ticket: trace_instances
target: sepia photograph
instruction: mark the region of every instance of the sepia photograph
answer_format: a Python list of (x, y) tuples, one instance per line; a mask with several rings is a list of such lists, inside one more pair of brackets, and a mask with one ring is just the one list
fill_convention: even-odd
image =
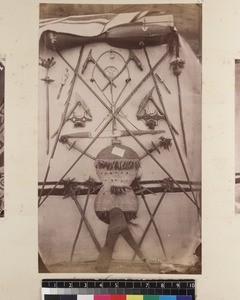
[(236, 214), (240, 214), (240, 159), (239, 155), (240, 151), (240, 83), (240, 59), (235, 59), (235, 212)]
[(197, 4), (108, 5), (71, 4), (40, 4), (38, 86), (38, 219), (39, 273), (108, 273), (169, 274), (202, 274), (201, 172), (202, 80), (201, 60), (202, 52), (202, 6)]
[(6, 61), (5, 55), (0, 54), (0, 218), (4, 217), (4, 108), (5, 88), (5, 59)]

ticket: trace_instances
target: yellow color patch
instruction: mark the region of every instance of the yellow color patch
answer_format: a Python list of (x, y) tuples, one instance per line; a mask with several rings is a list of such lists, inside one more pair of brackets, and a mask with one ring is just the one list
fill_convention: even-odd
[(126, 300), (143, 300), (143, 295), (127, 295)]

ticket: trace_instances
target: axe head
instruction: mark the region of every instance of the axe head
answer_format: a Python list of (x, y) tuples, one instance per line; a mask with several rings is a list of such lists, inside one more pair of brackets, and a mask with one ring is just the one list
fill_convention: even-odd
[(143, 114), (144, 114), (145, 108), (149, 100), (150, 102), (153, 91), (155, 89), (155, 85), (147, 94), (143, 99), (140, 104), (138, 108), (137, 116), (139, 116)]

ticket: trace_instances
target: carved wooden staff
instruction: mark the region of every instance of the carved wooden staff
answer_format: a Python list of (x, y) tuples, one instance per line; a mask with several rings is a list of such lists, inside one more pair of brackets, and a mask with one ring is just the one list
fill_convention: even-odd
[(92, 228), (91, 228), (90, 224), (87, 219), (84, 213), (84, 211), (79, 203), (77, 199), (77, 196), (75, 195), (71, 195), (72, 199), (74, 200), (75, 204), (77, 207), (81, 216), (81, 217), (85, 224), (94, 243), (99, 253), (101, 250), (101, 248), (100, 244), (97, 239)]
[[(150, 227), (151, 223), (153, 223), (154, 219), (155, 216), (165, 196), (167, 192), (170, 192), (174, 190), (174, 184), (171, 178), (166, 178), (162, 180), (161, 184), (163, 188), (163, 192), (152, 214), (150, 211), (150, 219), (146, 227), (138, 244), (138, 247), (142, 247), (141, 246), (148, 231)], [(166, 259), (167, 259), (165, 250), (162, 244), (162, 241), (160, 240), (161, 245)], [(133, 262), (136, 256), (136, 254), (134, 254), (131, 261)], [(141, 194), (145, 197), (143, 191)], [(144, 202), (146, 202), (145, 204), (147, 204), (146, 199)], [(140, 183), (141, 182), (137, 183), (140, 184)], [(149, 208), (148, 211), (149, 213)], [(144, 198), (143, 199), (144, 201)]]
[(49, 115), (49, 86), (54, 80), (49, 78), (48, 74), (50, 69), (56, 62), (54, 62), (54, 58), (52, 57), (53, 58), (44, 59), (40, 58), (39, 61), (39, 65), (45, 68), (46, 70), (46, 74), (45, 78), (41, 79), (41, 80), (45, 82), (46, 86), (46, 139), (47, 137), (46, 151), (47, 155), (49, 154), (49, 150), (50, 132), (50, 127), (49, 122), (50, 124)]
[(74, 87), (77, 76), (76, 75), (79, 69), (80, 64), (83, 52), (84, 47), (82, 47), (80, 51), (76, 68), (74, 71), (73, 79), (72, 79), (70, 88), (68, 94), (67, 100), (65, 106), (65, 107), (61, 120), (58, 130), (54, 145), (52, 151), (48, 165), (45, 175), (41, 192), (40, 194), (38, 203), (40, 208), (41, 202), (42, 192), (43, 192), (48, 176), (51, 167), (51, 163), (53, 158), (54, 157), (57, 146), (61, 132), (62, 128), (64, 124), (67, 112), (70, 102), (72, 96), (73, 88)]
[[(149, 71), (145, 76), (139, 83), (130, 93), (120, 106), (116, 109), (115, 116), (118, 121), (129, 133), (145, 151), (158, 165), (169, 177), (173, 179), (174, 182), (179, 188), (199, 210), (198, 206), (186, 192), (173, 178), (167, 171), (158, 161), (147, 149), (131, 132), (125, 125), (117, 116), (122, 109), (130, 100), (140, 87), (145, 80), (152, 75), (154, 77), (153, 73), (158, 66), (165, 60), (169, 53), (170, 52), (166, 52), (158, 61), (153, 67), (151, 67)], [(55, 189), (64, 178), (83, 156), (94, 143), (107, 126), (108, 126), (114, 117), (111, 117), (100, 131), (85, 149), (80, 155), (62, 176), (55, 184), (51, 190), (47, 194), (44, 198), (40, 205), (42, 205)], [(89, 85), (73, 68), (65, 58), (58, 52), (59, 55), (76, 75), (102, 104), (109, 112), (112, 116), (113, 115), (111, 110), (99, 96)], [(166, 119), (168, 123), (170, 123), (165, 110)], [(172, 132), (172, 127), (169, 125), (170, 130), (174, 138), (175, 138)], [(191, 186), (189, 182), (190, 188)], [(163, 108), (165, 111), (164, 107)], [(189, 181), (189, 176), (188, 179)]]
[(167, 259), (166, 251), (160, 234), (158, 228), (156, 224), (153, 216), (150, 209), (144, 194), (145, 193), (141, 192), (141, 196), (146, 208), (149, 214), (150, 218), (150, 219), (153, 225), (158, 238), (161, 246), (162, 248), (162, 249), (165, 259)]
[(73, 180), (75, 179), (69, 179), (61, 181), (64, 185), (64, 189), (63, 193), (64, 197), (62, 198), (66, 198), (71, 197), (75, 204), (81, 216), (81, 220), (79, 225), (79, 229), (75, 238), (71, 253), (71, 257), (72, 259), (77, 241), (77, 240), (81, 230), (82, 224), (84, 222), (89, 233), (99, 253), (101, 251), (101, 247), (89, 222), (85, 214), (88, 200), (91, 191), (94, 193), (96, 189), (99, 189), (96, 187), (92, 189), (94, 190), (91, 189), (89, 179), (88, 182), (88, 188), (86, 201), (84, 207), (85, 208), (82, 208), (77, 198), (80, 189), (78, 183)]
[[(155, 157), (153, 154), (148, 151), (148, 150), (140, 140), (133, 134), (132, 133), (121, 120), (118, 116), (115, 116), (117, 120), (122, 126), (123, 128), (129, 132), (129, 133), (133, 138), (152, 159), (162, 170), (165, 174), (173, 180), (174, 184), (178, 186), (181, 190), (189, 199), (196, 207), (199, 214), (200, 214), (200, 210), (198, 205), (196, 201), (195, 200), (195, 194), (194, 197), (194, 201), (186, 192), (171, 175), (161, 164)], [(189, 182), (190, 188), (191, 186)], [(193, 191), (192, 192), (194, 195)]]
[(187, 155), (187, 146), (185, 130), (184, 123), (182, 107), (182, 103), (181, 90), (179, 77), (182, 72), (183, 67), (184, 68), (185, 63), (186, 62), (178, 59), (172, 62), (171, 62), (170, 66), (172, 69), (173, 73), (176, 77), (178, 90), (179, 110), (180, 114), (180, 118), (181, 126), (183, 137), (184, 146), (186, 157)]
[(86, 198), (84, 207), (82, 213), (81, 218), (77, 232), (76, 237), (75, 237), (71, 252), (70, 261), (71, 262), (72, 262), (76, 246), (81, 230), (84, 220), (84, 218), (86, 211), (87, 207), (90, 194), (90, 188), (88, 188), (88, 190)]
[[(166, 193), (166, 191), (164, 191), (161, 196), (152, 214), (151, 213), (151, 217), (145, 229), (139, 242), (138, 243), (138, 247), (140, 248), (145, 238), (147, 233), (154, 218), (157, 212), (160, 205), (161, 204)], [(136, 256), (135, 252), (131, 260), (133, 262)], [(166, 258), (166, 253), (165, 256)]]
[[(185, 193), (186, 195), (190, 200), (190, 201), (194, 203), (197, 208), (197, 209), (199, 216), (201, 216), (201, 212), (195, 195), (193, 191), (189, 176), (184, 162), (178, 145), (176, 138), (173, 132), (172, 126), (170, 124), (169, 118), (164, 104), (160, 90), (157, 84), (156, 77), (155, 78), (153, 71), (152, 73), (152, 77), (158, 94), (159, 100), (164, 112), (169, 129), (175, 145), (177, 152), (183, 168), (185, 174), (187, 179), (188, 180), (192, 195), (194, 200), (191, 199), (187, 193)], [(145, 47), (143, 48), (147, 61), (148, 61), (149, 69), (152, 70), (153, 70), (146, 48)], [(180, 53), (176, 53), (177, 57), (179, 54)]]

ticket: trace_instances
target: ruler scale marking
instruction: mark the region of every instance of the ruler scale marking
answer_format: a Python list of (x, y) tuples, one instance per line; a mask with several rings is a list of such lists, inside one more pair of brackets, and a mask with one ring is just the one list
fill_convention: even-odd
[(46, 279), (42, 281), (42, 300), (195, 300), (195, 280), (128, 280), (79, 280), (75, 279), (69, 280), (65, 279)]

